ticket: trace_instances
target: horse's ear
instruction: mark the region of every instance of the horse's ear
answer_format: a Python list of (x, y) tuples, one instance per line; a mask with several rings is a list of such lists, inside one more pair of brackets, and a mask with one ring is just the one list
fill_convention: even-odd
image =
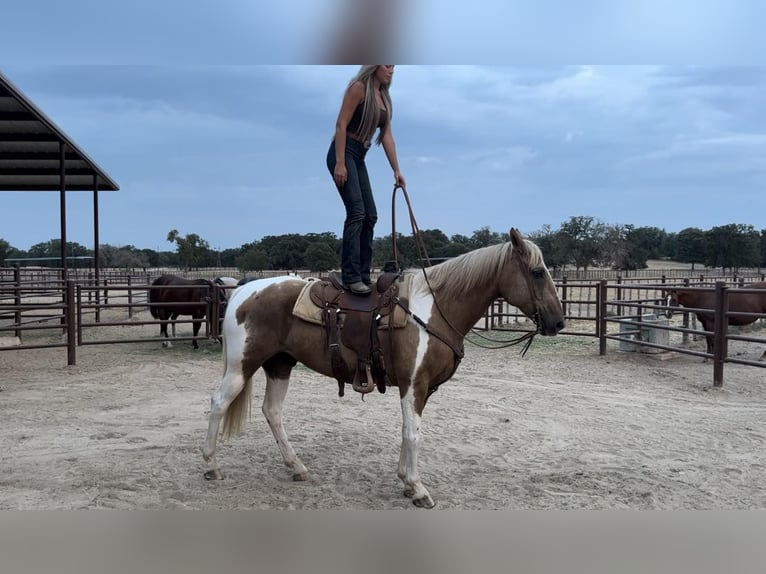
[(516, 228), (510, 228), (510, 236), (512, 244), (515, 249), (519, 249), (522, 253), (526, 251), (526, 245), (523, 238), (520, 233)]

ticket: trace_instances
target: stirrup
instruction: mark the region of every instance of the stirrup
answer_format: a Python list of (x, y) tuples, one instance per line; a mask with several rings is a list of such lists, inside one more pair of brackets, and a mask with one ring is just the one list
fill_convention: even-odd
[(376, 386), (371, 373), (371, 371), (369, 363), (365, 368), (365, 381), (360, 381), (360, 370), (357, 368), (354, 378), (352, 382), (352, 386), (355, 391), (364, 394), (369, 393), (375, 390)]

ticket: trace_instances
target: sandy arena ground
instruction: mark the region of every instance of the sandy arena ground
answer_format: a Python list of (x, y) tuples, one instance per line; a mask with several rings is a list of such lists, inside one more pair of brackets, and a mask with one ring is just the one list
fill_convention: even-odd
[[(253, 415), (245, 434), (219, 446), (219, 460), (226, 480), (207, 483), (200, 451), (206, 430), (209, 399), (221, 373), (220, 345), (204, 340), (196, 352), (187, 341), (164, 350), (156, 342), (78, 347), (77, 366), (66, 367), (66, 349), (0, 352), (0, 466), (0, 509), (414, 509), (396, 476), (400, 439), (400, 409), (396, 392), (370, 394), (365, 401), (350, 389), (339, 399), (335, 381), (297, 367), (286, 402), (285, 425), (294, 447), (314, 477), (310, 483), (294, 483), (283, 463), (260, 409), (264, 381), (260, 372), (254, 388)], [(440, 509), (766, 509), (766, 370), (727, 364), (723, 389), (712, 388), (712, 366), (695, 357), (679, 355), (667, 360), (634, 353), (620, 353), (611, 341), (608, 356), (599, 357), (596, 340), (569, 336), (536, 340), (525, 359), (515, 349), (487, 350), (470, 345), (456, 376), (431, 397), (424, 414), (421, 477)], [(735, 342), (730, 351), (755, 360), (763, 352), (759, 345)]]

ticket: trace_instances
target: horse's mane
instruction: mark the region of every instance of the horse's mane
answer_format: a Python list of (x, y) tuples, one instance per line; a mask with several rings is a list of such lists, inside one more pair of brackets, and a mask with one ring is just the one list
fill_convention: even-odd
[[(426, 269), (427, 278), (433, 289), (442, 291), (449, 296), (450, 292), (456, 295), (463, 293), (468, 293), (490, 274), (497, 273), (503, 261), (510, 256), (513, 248), (511, 241), (500, 244), (492, 245), (471, 251)], [(538, 246), (528, 240), (524, 240), (530, 256), (529, 263), (530, 267), (544, 266), (543, 256)]]

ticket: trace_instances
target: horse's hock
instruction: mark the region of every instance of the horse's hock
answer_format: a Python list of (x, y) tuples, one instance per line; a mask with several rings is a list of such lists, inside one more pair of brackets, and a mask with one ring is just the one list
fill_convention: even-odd
[(666, 328), (669, 324), (669, 319), (653, 314), (645, 314), (620, 321), (620, 332), (619, 351), (626, 352), (638, 352), (650, 354), (657, 354), (663, 352), (663, 349), (640, 344), (641, 342), (645, 342), (657, 345), (669, 346), (669, 332)]

